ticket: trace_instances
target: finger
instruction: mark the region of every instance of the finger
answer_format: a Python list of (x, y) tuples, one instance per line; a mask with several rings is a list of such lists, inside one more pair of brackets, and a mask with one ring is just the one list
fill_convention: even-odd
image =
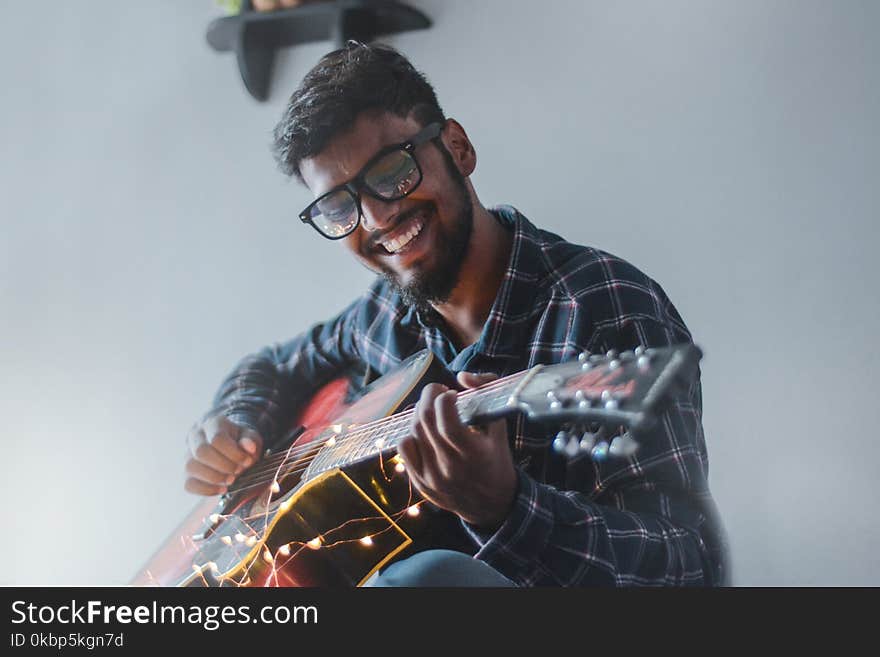
[(471, 435), (471, 430), (462, 423), (456, 405), (457, 395), (453, 390), (438, 396), (435, 400), (435, 414), (438, 437), (442, 441), (444, 449), (456, 455), (461, 455), (467, 446), (463, 443)]
[(247, 429), (243, 431), (239, 440), (239, 445), (255, 459), (258, 459), (264, 442), (259, 433), (251, 429)]
[(498, 375), (491, 373), (481, 373), (459, 372), (456, 377), (459, 384), (468, 389), (479, 387), (498, 379)]
[(430, 384), (424, 388), (414, 410), (413, 417), (413, 427), (420, 425), (425, 439), (429, 442), (435, 440), (436, 426), (436, 420), (435, 401), (439, 396), (448, 391), (447, 387), (437, 384)]
[(242, 467), (239, 463), (234, 462), (227, 458), (213, 447), (205, 442), (203, 442), (194, 450), (194, 459), (204, 464), (217, 471), (228, 475), (235, 474), (241, 471)]
[(398, 451), (405, 464), (408, 474), (416, 474), (422, 469), (422, 459), (420, 454), (418, 442), (415, 437), (411, 436), (401, 441), (398, 446)]
[(399, 448), (405, 464), (408, 478), (418, 492), (427, 499), (432, 499), (435, 489), (434, 483), (435, 475), (427, 473), (433, 472), (430, 465), (423, 460), (421, 448), (422, 443), (417, 436), (411, 436), (401, 442)]
[(449, 390), (449, 388), (440, 384), (432, 383), (425, 386), (420, 395), (419, 401), (417, 403), (417, 407), (421, 405), (431, 407), (433, 406), (434, 399), (445, 392)]
[(252, 464), (255, 460), (254, 456), (240, 446), (237, 440), (230, 437), (228, 433), (224, 432), (212, 435), (208, 434), (208, 443), (216, 450), (230, 461), (236, 464), (242, 469)]
[(185, 466), (185, 472), (192, 477), (203, 482), (216, 485), (228, 485), (234, 482), (234, 476), (220, 472), (194, 459), (190, 459)]
[(201, 426), (196, 423), (190, 431), (187, 438), (191, 456), (196, 460), (201, 462), (218, 471), (228, 475), (236, 472), (242, 469), (239, 465), (227, 459), (207, 442), (205, 433)]
[(220, 486), (204, 482), (194, 478), (188, 478), (185, 482), (184, 489), (191, 493), (208, 496), (224, 494), (227, 490), (225, 486)]

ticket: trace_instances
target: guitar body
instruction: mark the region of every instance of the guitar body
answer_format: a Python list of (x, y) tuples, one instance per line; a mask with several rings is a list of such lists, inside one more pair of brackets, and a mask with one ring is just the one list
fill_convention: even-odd
[(274, 462), (270, 457), (256, 464), (235, 483), (260, 482), (236, 492), (234, 486), (226, 496), (207, 498), (198, 504), (136, 576), (132, 584), (168, 586), (296, 586), (349, 587), (364, 583), (375, 571), (390, 562), (429, 547), (445, 547), (467, 551), (474, 550), (454, 516), (431, 506), (418, 496), (395, 454), (381, 453), (376, 457), (331, 469), (310, 478), (290, 467), (301, 454), (316, 462), (315, 453), (345, 427), (362, 426), (392, 415), (415, 403), (424, 385), (436, 381), (452, 385), (451, 375), (426, 350), (410, 358), (393, 371), (358, 392), (348, 379), (337, 379), (317, 391), (295, 422), (302, 430), (290, 448), (278, 450)]

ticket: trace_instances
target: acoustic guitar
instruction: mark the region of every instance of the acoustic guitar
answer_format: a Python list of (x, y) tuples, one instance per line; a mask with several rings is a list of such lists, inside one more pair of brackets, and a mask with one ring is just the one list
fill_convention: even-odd
[[(358, 586), (384, 565), (423, 549), (445, 547), (473, 553), (474, 548), (454, 515), (439, 509), (418, 495), (395, 448), (409, 433), (413, 407), (423, 387), (434, 380), (449, 384), (455, 379), (428, 351), (422, 351), (366, 387), (352, 400), (352, 383), (343, 377), (321, 387), (300, 414), (292, 431), (231, 485), (226, 494), (202, 500), (137, 574), (131, 584), (166, 586)], [(568, 458), (629, 458), (638, 447), (638, 436), (649, 427), (676, 392), (692, 384), (702, 353), (695, 345), (683, 345), (600, 355), (581, 354), (576, 360), (553, 365), (540, 365), (458, 394), (457, 409), (462, 420), (471, 426), (523, 413), (531, 422), (545, 424), (553, 449)]]

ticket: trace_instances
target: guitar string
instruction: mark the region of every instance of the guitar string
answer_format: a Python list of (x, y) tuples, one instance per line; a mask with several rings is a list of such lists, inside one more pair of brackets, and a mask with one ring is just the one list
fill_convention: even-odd
[[(412, 409), (390, 417), (380, 424), (371, 423), (365, 430), (363, 425), (349, 434), (340, 435), (336, 446), (331, 446), (337, 454), (345, 454), (346, 451), (353, 452), (356, 457), (368, 456), (372, 453), (373, 437), (379, 429), (384, 435), (391, 434), (389, 446), (401, 436), (397, 435), (404, 426), (408, 426), (413, 413)], [(286, 460), (294, 467), (301, 462), (317, 455), (327, 444), (326, 440), (316, 442), (312, 441), (287, 453), (283, 453), (274, 458), (262, 462), (259, 470), (249, 472), (237, 482), (229, 491), (242, 488), (241, 484), (249, 484), (256, 483), (263, 484), (278, 478), (286, 476), (292, 471), (288, 470), (281, 471)], [(502, 397), (489, 397), (489, 401), (498, 401)], [(271, 473), (272, 477), (264, 478)], [(382, 446), (376, 446), (381, 450)]]
[[(412, 416), (413, 409), (408, 409), (393, 415), (378, 419), (359, 425), (351, 433), (344, 433), (338, 436), (338, 441), (342, 442), (362, 438), (372, 431), (379, 429), (385, 430), (390, 423), (397, 423)], [(312, 441), (301, 446), (294, 445), (291, 449), (280, 452), (260, 462), (262, 463), (279, 463), (291, 457), (295, 457), (313, 447)], [(461, 392), (458, 398), (468, 401), (478, 393), (482, 395), (488, 392), (495, 392), (511, 382), (507, 380), (499, 381), (477, 389), (473, 389)], [(322, 441), (319, 447), (323, 447), (326, 441)], [(497, 401), (490, 396), (489, 401)]]
[[(238, 492), (246, 488), (237, 484), (246, 484), (249, 489), (254, 483), (265, 484), (279, 476), (289, 476), (293, 471), (279, 472), (284, 463), (289, 460), (293, 466), (305, 459), (316, 456), (326, 445), (326, 439), (315, 444), (314, 440), (301, 446), (293, 446), (287, 450), (260, 462), (260, 470), (247, 472), (228, 492)], [(396, 432), (411, 419), (415, 410), (409, 409), (388, 417), (382, 418), (360, 425), (350, 433), (345, 433), (339, 436), (337, 444), (344, 448), (347, 444), (354, 447), (353, 452), (359, 447), (366, 446), (365, 438), (371, 438), (377, 429), (385, 433)], [(468, 401), (478, 394), (482, 396), (488, 393), (497, 392), (508, 385), (517, 377), (524, 373), (521, 372), (499, 379), (479, 388), (462, 391), (458, 398)], [(501, 400), (500, 396), (493, 397), (489, 395), (488, 402)], [(262, 478), (270, 473), (274, 474), (270, 479)]]

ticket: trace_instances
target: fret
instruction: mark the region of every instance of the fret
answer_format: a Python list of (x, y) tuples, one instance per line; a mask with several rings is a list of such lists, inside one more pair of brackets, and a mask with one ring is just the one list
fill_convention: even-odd
[[(309, 469), (312, 476), (333, 468), (354, 463), (372, 457), (385, 450), (396, 448), (409, 433), (411, 411), (398, 413), (373, 423), (366, 429), (355, 428), (338, 436), (335, 445), (325, 447), (313, 460)], [(455, 407), (465, 424), (478, 414), (493, 413), (504, 409), (511, 394), (519, 383), (525, 373), (518, 373), (520, 375), (509, 377), (501, 384), (488, 384), (489, 389), (476, 389), (460, 394)], [(376, 443), (381, 437), (382, 443)]]

